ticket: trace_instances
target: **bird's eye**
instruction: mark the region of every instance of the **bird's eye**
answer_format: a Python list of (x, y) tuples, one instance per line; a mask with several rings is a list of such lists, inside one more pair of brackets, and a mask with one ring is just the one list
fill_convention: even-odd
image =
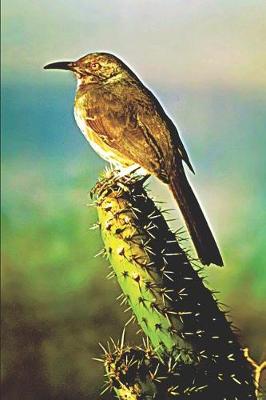
[(101, 67), (101, 65), (99, 63), (95, 62), (94, 62), (90, 64), (90, 68), (95, 71), (100, 69)]

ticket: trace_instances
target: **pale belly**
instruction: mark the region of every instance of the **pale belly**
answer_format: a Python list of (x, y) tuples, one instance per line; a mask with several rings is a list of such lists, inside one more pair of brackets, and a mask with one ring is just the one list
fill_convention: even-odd
[(134, 162), (127, 159), (108, 146), (102, 140), (91, 128), (87, 126), (86, 121), (83, 117), (80, 111), (74, 110), (74, 116), (77, 124), (81, 131), (92, 147), (97, 154), (106, 161), (112, 164), (117, 168), (121, 170), (128, 167), (136, 168), (138, 166)]

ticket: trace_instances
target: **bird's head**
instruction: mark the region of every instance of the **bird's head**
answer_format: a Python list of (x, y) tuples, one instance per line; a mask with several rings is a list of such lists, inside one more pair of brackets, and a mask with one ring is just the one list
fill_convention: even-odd
[(113, 78), (121, 76), (129, 71), (130, 71), (120, 59), (113, 55), (108, 53), (91, 53), (77, 60), (72, 62), (70, 61), (56, 62), (46, 65), (43, 69), (54, 69), (69, 70), (73, 72), (78, 80), (85, 84), (94, 83), (99, 83), (107, 80)]

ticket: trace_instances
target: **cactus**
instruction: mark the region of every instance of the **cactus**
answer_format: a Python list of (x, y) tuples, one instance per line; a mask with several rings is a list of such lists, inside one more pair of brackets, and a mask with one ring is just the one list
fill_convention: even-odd
[[(158, 400), (162, 399), (167, 400), (174, 399), (180, 394), (184, 394), (191, 399), (194, 394), (199, 393), (203, 394), (207, 384), (203, 385), (202, 382), (207, 379), (202, 376), (201, 379), (195, 379), (195, 369), (194, 365), (177, 362), (173, 357), (169, 357), (167, 362), (162, 362), (154, 350), (150, 347), (149, 343), (144, 343), (143, 348), (117, 345), (109, 352), (106, 351), (104, 360), (108, 378), (107, 387), (114, 387), (119, 399), (126, 400), (144, 399), (147, 400), (154, 399)], [(178, 376), (178, 384), (176, 379)]]
[[(105, 356), (105, 364), (108, 376), (120, 399), (169, 399), (173, 397), (183, 399), (236, 399), (241, 400), (256, 399), (252, 370), (224, 313), (220, 309), (211, 291), (206, 287), (200, 274), (200, 268), (193, 268), (193, 262), (179, 244), (177, 235), (170, 230), (160, 210), (148, 196), (143, 186), (145, 179), (134, 176), (119, 177), (110, 171), (96, 186), (93, 191), (96, 201), (100, 227), (106, 255), (110, 262), (115, 276), (123, 292), (123, 302), (127, 302), (153, 349), (151, 354), (146, 349), (117, 347), (113, 353), (107, 352)], [(152, 380), (148, 377), (153, 376), (156, 368), (161, 380)], [(132, 360), (129, 368), (126, 364), (125, 360)]]

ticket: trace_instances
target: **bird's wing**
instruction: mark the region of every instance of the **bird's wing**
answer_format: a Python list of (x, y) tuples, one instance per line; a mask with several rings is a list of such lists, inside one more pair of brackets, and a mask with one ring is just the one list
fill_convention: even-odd
[(163, 111), (165, 117), (164, 119), (167, 125), (168, 129), (171, 133), (171, 134), (175, 147), (177, 147), (179, 154), (181, 158), (187, 165), (191, 171), (191, 172), (195, 173), (194, 169), (190, 161), (189, 157), (180, 137), (179, 133), (176, 127), (173, 122)]
[(164, 181), (168, 181), (165, 162), (166, 158), (157, 139), (147, 125), (145, 121), (144, 113), (139, 113), (134, 104), (120, 101), (113, 97), (111, 102), (102, 102), (94, 113), (91, 108), (89, 114), (86, 120), (87, 125), (98, 135), (105, 144), (118, 153), (120, 159), (124, 157), (138, 164)]
[[(154, 125), (152, 130), (154, 133), (154, 135), (161, 135), (163, 131), (167, 137), (170, 138), (174, 153), (176, 157), (184, 161), (193, 173), (194, 173), (193, 167), (189, 159), (188, 155), (180, 137), (179, 133), (174, 123), (165, 112), (162, 106), (158, 100), (152, 92), (148, 88), (144, 87), (144, 90), (148, 99), (153, 106)], [(156, 129), (156, 125), (160, 127), (160, 129)]]
[(184, 160), (193, 171), (190, 161), (176, 129), (173, 123), (165, 113), (158, 101), (149, 91), (127, 87), (127, 92), (132, 91), (125, 99), (111, 94), (97, 105), (97, 110), (87, 121), (90, 127), (99, 135), (106, 144), (127, 158), (137, 163), (164, 181), (168, 181), (168, 175), (175, 164), (176, 158), (180, 160)]

